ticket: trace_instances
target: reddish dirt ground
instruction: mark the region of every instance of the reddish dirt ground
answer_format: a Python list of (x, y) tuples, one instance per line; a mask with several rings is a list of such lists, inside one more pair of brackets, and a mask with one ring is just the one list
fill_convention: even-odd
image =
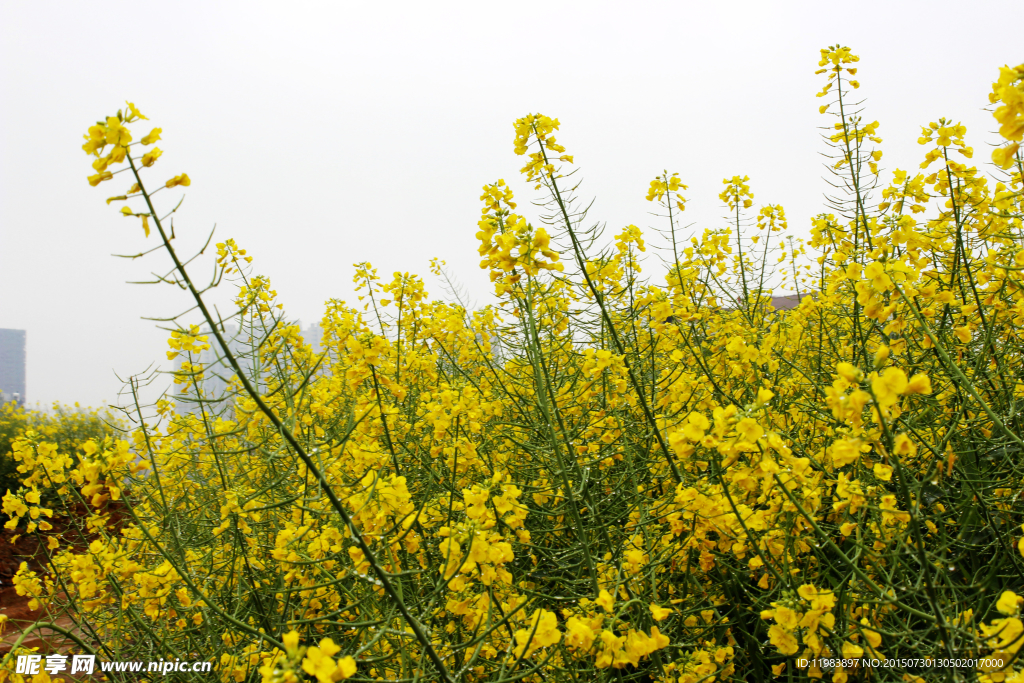
[[(0, 536), (0, 613), (6, 616), (8, 620), (0, 640), (0, 656), (7, 653), (17, 641), (25, 627), (41, 620), (49, 620), (48, 615), (42, 610), (34, 611), (29, 608), (29, 597), (18, 595), (11, 580), (23, 561), (36, 572), (42, 570), (39, 553), (39, 537), (23, 536), (13, 545), (9, 542), (15, 534), (7, 529)], [(22, 643), (23, 648), (40, 648), (41, 653), (68, 650), (68, 645), (64, 643), (64, 639), (51, 631), (44, 630), (30, 634)], [(68, 628), (74, 627), (70, 619), (64, 615), (54, 620), (58, 625)]]
[[(50, 520), (54, 528), (45, 534), (21, 535), (13, 545), (10, 540), (18, 534), (5, 528), (0, 531), (0, 614), (7, 616), (7, 622), (0, 637), (0, 657), (7, 653), (20, 637), (24, 628), (38, 621), (50, 621), (69, 630), (74, 630), (74, 624), (68, 615), (50, 616), (43, 610), (30, 610), (29, 605), (30, 597), (18, 595), (12, 581), (13, 577), (23, 562), (32, 570), (41, 573), (46, 573), (46, 559), (42, 549), (47, 534), (61, 534), (68, 529), (68, 518), (55, 518)], [(61, 635), (46, 629), (42, 629), (29, 635), (22, 643), (22, 647), (39, 649), (40, 654), (69, 651), (74, 644)], [(113, 507), (108, 505), (107, 509), (116, 527), (124, 520), (118, 505)], [(79, 516), (85, 516), (86, 509), (72, 511)], [(77, 536), (73, 533), (67, 536)]]

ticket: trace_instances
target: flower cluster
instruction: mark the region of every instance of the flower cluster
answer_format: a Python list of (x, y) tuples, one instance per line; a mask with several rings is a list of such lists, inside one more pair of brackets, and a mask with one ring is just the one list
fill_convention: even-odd
[(510, 212), (516, 207), (511, 189), (507, 188), (504, 180), (500, 180), (494, 185), (485, 185), (481, 197), (485, 204), (476, 237), (480, 242), (479, 253), (483, 258), (479, 265), (483, 269), (489, 269), (491, 281), (495, 283), (496, 293), (500, 296), (512, 290), (513, 286), (525, 275), (531, 279), (546, 270), (559, 272), (563, 270), (559, 254), (552, 249), (551, 238), (544, 228), (535, 229), (521, 216)]
[[(539, 114), (531, 114), (516, 121), (514, 125), (515, 131), (514, 149), (517, 155), (528, 155), (529, 161), (521, 170), (528, 180), (538, 182), (536, 189), (540, 187), (539, 182), (543, 177), (556, 175), (555, 160), (573, 164), (573, 156), (565, 154), (566, 149), (558, 143), (552, 133), (558, 130), (560, 125), (558, 120)], [(538, 151), (529, 153), (529, 147), (533, 141), (537, 143)], [(561, 155), (555, 159), (549, 153)]]
[(999, 79), (992, 84), (992, 91), (989, 96), (990, 103), (999, 105), (993, 113), (1000, 126), (999, 134), (1012, 144), (996, 148), (992, 154), (992, 161), (1003, 169), (1008, 169), (1016, 161), (1020, 164), (1018, 152), (1024, 133), (1024, 63), (1014, 68), (1006, 66), (1000, 68)]
[[(107, 205), (114, 201), (124, 201), (142, 196), (146, 203), (146, 210), (138, 213), (128, 206), (121, 208), (122, 216), (139, 218), (146, 237), (150, 235), (150, 220), (153, 216), (150, 195), (156, 192), (145, 192), (139, 176), (141, 169), (152, 167), (164, 152), (156, 146), (134, 157), (131, 148), (137, 145), (148, 147), (160, 140), (163, 129), (157, 126), (136, 142), (127, 124), (148, 120), (133, 103), (127, 102), (127, 114), (121, 110), (90, 127), (84, 137), (86, 141), (81, 147), (86, 153), (95, 157), (92, 165), (96, 173), (88, 177), (89, 184), (94, 187), (125, 171), (130, 171), (134, 182), (125, 194), (107, 198)], [(189, 186), (192, 182), (187, 174), (181, 174), (166, 181), (162, 189), (168, 189), (179, 186)], [(108, 170), (127, 161), (129, 165), (116, 170)]]

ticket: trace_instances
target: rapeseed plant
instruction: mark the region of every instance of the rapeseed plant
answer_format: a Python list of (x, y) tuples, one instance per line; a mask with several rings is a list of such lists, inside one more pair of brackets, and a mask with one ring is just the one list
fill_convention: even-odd
[[(134, 427), (120, 440), (85, 443), (74, 457), (32, 432), (14, 443), (29, 478), (4, 501), (16, 520), (29, 516), (39, 489), (53, 487), (59, 505), (86, 504), (93, 511), (79, 541), (51, 545), (49, 575), (19, 572), (19, 591), (77, 621), (79, 647), (115, 659), (216, 657), (222, 680), (591, 681), (833, 680), (1013, 680), (1021, 675), (1024, 538), (1021, 356), (1024, 321), (1022, 210), (1024, 67), (1002, 69), (991, 96), (1003, 141), (993, 154), (995, 180), (973, 167), (963, 125), (943, 118), (924, 127), (922, 173), (897, 170), (885, 185), (878, 122), (868, 122), (852, 96), (859, 57), (836, 45), (820, 52), (827, 143), (837, 192), (803, 244), (784, 239), (789, 221), (781, 204), (755, 205), (749, 177), (725, 179), (726, 224), (684, 239), (676, 221), (686, 205), (680, 176), (665, 171), (650, 182), (647, 198), (665, 211), (666, 282), (643, 280), (641, 257), (651, 243), (631, 224), (603, 251), (571, 184), (573, 157), (555, 140), (559, 120), (535, 113), (515, 121), (514, 152), (527, 159), (521, 173), (546, 195), (541, 225), (516, 212), (516, 199), (503, 179), (484, 186), (477, 240), (498, 304), (478, 310), (430, 298), (420, 277), (403, 272), (384, 280), (369, 263), (356, 264), (360, 307), (331, 299), (324, 314), (322, 352), (315, 352), (285, 316), (268, 278), (252, 273), (252, 258), (231, 239), (217, 245), (216, 276), (238, 288), (232, 320), (247, 345), (251, 372), (224, 350), (235, 377), (228, 396), (208, 395), (198, 354), (212, 344), (229, 350), (224, 319), (214, 316), (157, 209), (154, 194), (191, 184), (186, 174), (146, 184), (160, 164), (158, 127), (136, 143), (127, 125), (145, 119), (134, 105), (90, 127), (84, 149), (95, 158), (92, 186), (129, 173), (124, 209), (174, 262), (167, 280), (186, 288), (208, 329), (182, 324), (171, 333), (169, 357), (180, 361), (173, 380), (198, 409), (177, 415), (168, 400), (133, 408)], [(771, 293), (788, 279), (806, 294), (795, 309), (775, 311)], [(99, 510), (119, 497), (129, 518), (117, 529)]]

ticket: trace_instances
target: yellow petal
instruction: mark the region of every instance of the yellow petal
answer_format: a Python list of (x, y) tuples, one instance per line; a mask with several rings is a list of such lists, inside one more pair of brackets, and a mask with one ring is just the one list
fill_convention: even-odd
[(1018, 604), (1020, 600), (1014, 592), (1008, 590), (1003, 592), (996, 604), (996, 607), (999, 612), (1005, 615), (1012, 615), (1016, 613)]
[(357, 665), (352, 656), (345, 656), (338, 660), (337, 664), (337, 668), (332, 677), (334, 680), (347, 679), (354, 675), (357, 669)]

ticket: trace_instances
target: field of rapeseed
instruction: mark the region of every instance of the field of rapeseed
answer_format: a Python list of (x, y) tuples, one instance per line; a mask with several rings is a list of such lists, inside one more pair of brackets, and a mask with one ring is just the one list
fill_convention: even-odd
[[(943, 118), (922, 127), (923, 162), (883, 174), (879, 123), (863, 117), (856, 93), (857, 56), (838, 45), (820, 52), (821, 101), (835, 194), (806, 241), (790, 239), (782, 205), (755, 206), (750, 179), (739, 175), (723, 182), (730, 225), (685, 236), (679, 226), (686, 186), (668, 171), (651, 180), (647, 198), (664, 215), (661, 235), (626, 226), (605, 249), (574, 192), (573, 158), (556, 140), (559, 121), (537, 113), (515, 121), (515, 151), (544, 203), (536, 224), (521, 213), (505, 181), (485, 185), (476, 237), (499, 304), (478, 310), (428, 297), (422, 278), (404, 272), (382, 279), (369, 263), (357, 264), (358, 309), (330, 300), (323, 318), (323, 353), (314, 352), (285, 316), (270, 282), (233, 239), (218, 244), (214, 282), (196, 282), (191, 258), (177, 253), (168, 221), (188, 175), (156, 176), (161, 128), (135, 138), (144, 117), (133, 104), (88, 129), (84, 150), (94, 158), (90, 185), (123, 185), (112, 201), (174, 262), (164, 281), (185, 289), (210, 331), (182, 324), (169, 339), (175, 384), (194, 409), (178, 415), (168, 399), (130, 413), (135, 425), (122, 439), (88, 440), (70, 454), (32, 430), (14, 442), (23, 485), (3, 498), (14, 528), (83, 503), (96, 511), (50, 542), (49, 573), (18, 572), (17, 587), (50, 613), (73, 618), (76, 647), (110, 660), (213, 658), (223, 681), (651, 681), (681, 683), (739, 680), (1021, 680), (1024, 589), (1024, 299), (1022, 209), (1024, 66), (1000, 69), (989, 99), (1002, 136), (983, 173), (959, 123)], [(224, 322), (233, 324), (248, 351), (224, 359), (236, 374), (229, 397), (205, 395), (200, 350), (229, 347)], [(666, 246), (667, 275), (661, 285), (642, 279), (638, 257), (651, 242)], [(221, 321), (204, 296), (214, 283), (235, 287), (235, 312)], [(783, 287), (801, 294), (796, 308), (775, 311), (770, 293)], [(114, 524), (104, 510), (115, 499), (127, 517)], [(25, 681), (5, 664), (0, 680)]]

